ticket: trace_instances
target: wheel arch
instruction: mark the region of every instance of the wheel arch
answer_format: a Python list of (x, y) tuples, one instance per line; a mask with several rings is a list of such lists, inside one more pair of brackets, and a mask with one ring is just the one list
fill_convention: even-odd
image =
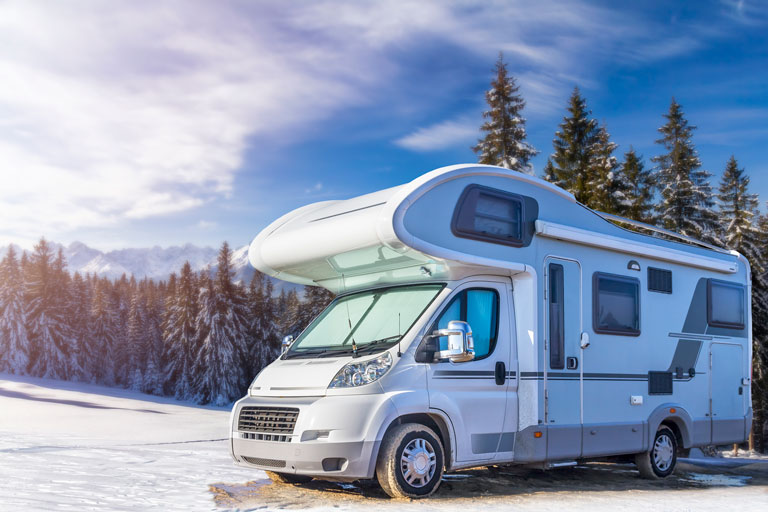
[[(383, 439), (391, 429), (398, 425), (409, 423), (415, 423), (424, 425), (434, 430), (443, 446), (444, 456), (444, 464), (448, 470), (452, 464), (453, 456), (453, 436), (448, 418), (442, 416), (438, 411), (431, 411), (428, 413), (411, 413), (400, 415), (392, 420), (381, 433), (380, 439)], [(380, 447), (380, 444), (373, 459), (374, 461), (378, 459)]]
[(684, 449), (689, 449), (692, 445), (692, 429), (693, 423), (690, 415), (680, 404), (668, 403), (659, 406), (650, 415), (648, 421), (649, 429), (647, 434), (646, 445), (649, 450), (652, 446), (654, 437), (660, 426), (664, 425), (669, 427), (676, 436), (679, 448)]

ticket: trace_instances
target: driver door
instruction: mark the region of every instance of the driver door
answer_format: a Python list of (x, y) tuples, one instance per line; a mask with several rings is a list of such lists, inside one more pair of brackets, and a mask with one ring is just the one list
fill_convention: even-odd
[[(475, 354), (474, 360), (458, 363), (442, 360), (428, 364), (427, 376), (430, 408), (441, 410), (448, 415), (455, 429), (456, 449), (456, 461), (460, 463), (469, 461), (494, 459), (499, 451), (510, 451), (503, 448), (512, 441), (502, 435), (504, 423), (511, 344), (509, 311), (510, 283), (503, 281), (486, 280), (463, 283), (449, 297), (431, 325), (429, 332), (446, 328), (451, 320), (468, 321), (473, 333)], [(446, 349), (446, 338), (439, 338), (440, 350)]]

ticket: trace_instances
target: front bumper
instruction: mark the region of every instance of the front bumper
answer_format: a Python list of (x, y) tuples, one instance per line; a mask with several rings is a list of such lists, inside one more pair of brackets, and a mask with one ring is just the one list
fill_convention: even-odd
[[(381, 441), (379, 437), (382, 425), (391, 417), (396, 417), (394, 405), (385, 394), (334, 396), (305, 398), (247, 397), (238, 402), (233, 409), (231, 439), (232, 455), (238, 465), (270, 471), (305, 475), (328, 479), (351, 480), (373, 478), (375, 471), (375, 463)], [(253, 431), (237, 429), (241, 409), (246, 406), (277, 407), (291, 407), (300, 409), (293, 432), (277, 441)]]

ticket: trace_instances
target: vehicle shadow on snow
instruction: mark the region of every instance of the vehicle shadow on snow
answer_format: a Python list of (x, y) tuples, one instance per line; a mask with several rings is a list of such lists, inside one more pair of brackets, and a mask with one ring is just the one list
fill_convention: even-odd
[[(675, 474), (665, 479), (653, 481), (641, 479), (633, 464), (593, 463), (547, 471), (512, 466), (462, 471), (445, 475), (439, 490), (429, 499), (438, 502), (448, 499), (452, 502), (463, 499), (521, 496), (536, 493), (592, 492), (637, 490), (642, 491), (689, 489), (752, 485), (768, 485), (768, 464), (748, 464), (736, 467), (721, 467), (704, 466), (681, 461)], [(282, 508), (304, 508), (308, 506), (335, 505), (353, 502), (383, 505), (391, 499), (372, 481), (349, 483), (336, 483), (317, 480), (301, 485), (275, 484), (266, 479), (239, 484), (214, 484), (209, 487), (218, 506), (236, 508), (258, 505)]]

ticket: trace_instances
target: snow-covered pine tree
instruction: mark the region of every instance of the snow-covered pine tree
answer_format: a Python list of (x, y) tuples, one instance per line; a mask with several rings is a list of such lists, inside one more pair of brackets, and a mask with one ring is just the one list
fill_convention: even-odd
[(299, 311), (297, 320), (302, 331), (309, 325), (313, 319), (319, 315), (334, 298), (334, 294), (322, 287), (316, 286), (306, 286), (304, 289), (304, 297), (299, 307)]
[[(765, 237), (758, 222), (763, 220), (758, 218), (758, 196), (749, 192), (749, 179), (744, 170), (739, 168), (735, 155), (730, 157), (722, 176), (717, 197), (720, 208), (720, 228), (725, 246), (741, 253), (750, 261), (752, 273), (752, 314), (753, 336), (753, 362), (757, 377), (753, 376), (756, 383), (753, 387), (754, 411), (760, 410), (760, 414), (755, 414), (755, 432), (762, 431), (762, 422), (765, 422), (765, 408), (768, 404), (768, 383), (764, 379), (768, 374), (764, 365), (768, 363), (768, 279), (765, 256), (768, 245), (763, 245)], [(763, 446), (765, 441), (761, 436), (758, 445)]]
[(545, 178), (557, 185), (573, 193), (577, 201), (585, 204), (589, 204), (592, 192), (588, 185), (594, 180), (590, 174), (593, 148), (599, 132), (597, 121), (590, 117), (591, 113), (587, 108), (586, 101), (581, 95), (579, 88), (575, 87), (569, 99), (567, 110), (568, 114), (563, 119), (553, 141), (554, 152), (551, 156), (552, 168), (546, 172)]
[(143, 351), (146, 345), (146, 326), (141, 295), (137, 287), (135, 286), (131, 299), (128, 317), (124, 362), (125, 366), (126, 384), (129, 389), (138, 391), (142, 389), (143, 381), (142, 365)]
[(519, 88), (514, 77), (508, 73), (507, 67), (503, 60), (503, 56), (500, 52), (494, 71), (495, 76), (491, 83), (491, 89), (486, 92), (485, 98), (490, 110), (483, 112), (484, 123), (480, 130), (486, 134), (472, 149), (478, 156), (478, 162), (482, 164), (495, 165), (533, 175), (533, 168), (529, 161), (539, 152), (526, 141), (527, 136), (525, 126), (526, 120), (521, 115), (526, 103), (519, 93)]
[(249, 313), (249, 343), (248, 352), (249, 380), (253, 379), (263, 368), (273, 360), (276, 355), (274, 348), (276, 339), (273, 300), (271, 296), (271, 284), (262, 273), (256, 270), (249, 284), (247, 297)]
[(613, 154), (618, 145), (610, 140), (610, 135), (603, 124), (598, 130), (596, 137), (589, 151), (589, 170), (587, 174), (589, 181), (586, 186), (591, 192), (587, 206), (598, 211), (619, 215), (623, 214), (628, 205), (627, 194), (628, 185), (624, 180), (616, 158)]
[(740, 169), (735, 156), (731, 156), (721, 178), (717, 199), (719, 204), (721, 229), (726, 247), (740, 252), (752, 262), (753, 269), (760, 264), (758, 241), (758, 235), (754, 222), (758, 211), (758, 198), (756, 194), (749, 193), (749, 177), (745, 174), (744, 169)]
[(279, 339), (289, 335), (295, 338), (301, 333), (305, 326), (300, 324), (300, 302), (297, 291), (294, 289), (287, 291), (282, 289), (277, 301), (276, 310), (276, 316), (277, 320), (276, 325)]
[(641, 158), (634, 150), (631, 146), (624, 156), (624, 161), (621, 166), (621, 174), (627, 186), (626, 192), (627, 205), (622, 215), (630, 219), (651, 224), (655, 222), (654, 211), (654, 198), (655, 184), (652, 171), (645, 168)]
[(72, 278), (71, 294), (71, 298), (70, 302), (67, 306), (67, 315), (71, 328), (76, 347), (77, 360), (78, 366), (82, 372), (81, 379), (87, 382), (91, 381), (89, 358), (89, 349), (88, 342), (90, 319), (90, 293), (88, 281), (83, 279), (79, 272), (75, 272)]
[(28, 271), (25, 277), (25, 297), (28, 309), (27, 326), (30, 340), (31, 352), (30, 374), (41, 377), (65, 380), (79, 374), (71, 331), (66, 319), (63, 297), (68, 292), (67, 287), (68, 283), (63, 279), (63, 259), (58, 257), (54, 260), (51, 247), (43, 237), (35, 246), (28, 264)]
[(160, 368), (160, 361), (162, 354), (162, 320), (164, 305), (162, 294), (163, 284), (157, 285), (151, 280), (145, 278), (140, 286), (145, 306), (144, 316), (145, 320), (145, 345), (143, 349), (143, 375), (142, 392), (159, 395), (162, 391)]
[(193, 360), (197, 345), (196, 319), (199, 311), (198, 294), (198, 282), (187, 260), (181, 270), (178, 280), (172, 278), (169, 282), (169, 291), (163, 337), (164, 354), (162, 359), (164, 365), (163, 370), (164, 376), (163, 387), (165, 394), (172, 395), (181, 400), (188, 400), (192, 397), (193, 389)]
[(229, 246), (225, 241), (219, 253), (215, 278), (206, 279), (200, 291), (200, 311), (197, 318), (197, 333), (206, 333), (200, 345), (195, 361), (196, 399), (199, 403), (208, 404), (224, 405), (241, 396), (248, 384), (247, 358), (248, 314), (244, 292), (241, 287), (233, 284), (230, 258), (231, 254)]
[(753, 428), (754, 444), (757, 451), (764, 453), (768, 452), (768, 438), (765, 434), (768, 430), (768, 320), (764, 317), (762, 312), (768, 303), (768, 270), (768, 218), (768, 214), (763, 214), (757, 220), (757, 229), (762, 271), (759, 279), (755, 281), (755, 271), (753, 267), (752, 313), (753, 338), (752, 383), (752, 404), (754, 413)]
[(29, 364), (30, 345), (27, 333), (26, 320), (26, 306), (24, 298), (24, 284), (20, 267), (13, 244), (11, 245), (0, 265), (0, 371), (16, 374), (25, 374)]
[(115, 358), (117, 333), (119, 328), (119, 323), (117, 307), (112, 298), (112, 284), (105, 278), (100, 278), (93, 277), (93, 290), (90, 308), (90, 325), (88, 337), (88, 367), (91, 381), (109, 385), (115, 385)]
[(660, 188), (661, 200), (657, 207), (660, 222), (665, 228), (676, 231), (682, 234), (710, 242), (717, 243), (717, 222), (712, 191), (709, 182), (709, 172), (700, 170), (701, 162), (692, 140), (692, 133), (695, 127), (689, 124), (680, 105), (673, 97), (668, 114), (663, 115), (667, 122), (658, 130), (663, 136), (656, 141), (667, 151), (650, 159), (657, 164), (656, 177)]

